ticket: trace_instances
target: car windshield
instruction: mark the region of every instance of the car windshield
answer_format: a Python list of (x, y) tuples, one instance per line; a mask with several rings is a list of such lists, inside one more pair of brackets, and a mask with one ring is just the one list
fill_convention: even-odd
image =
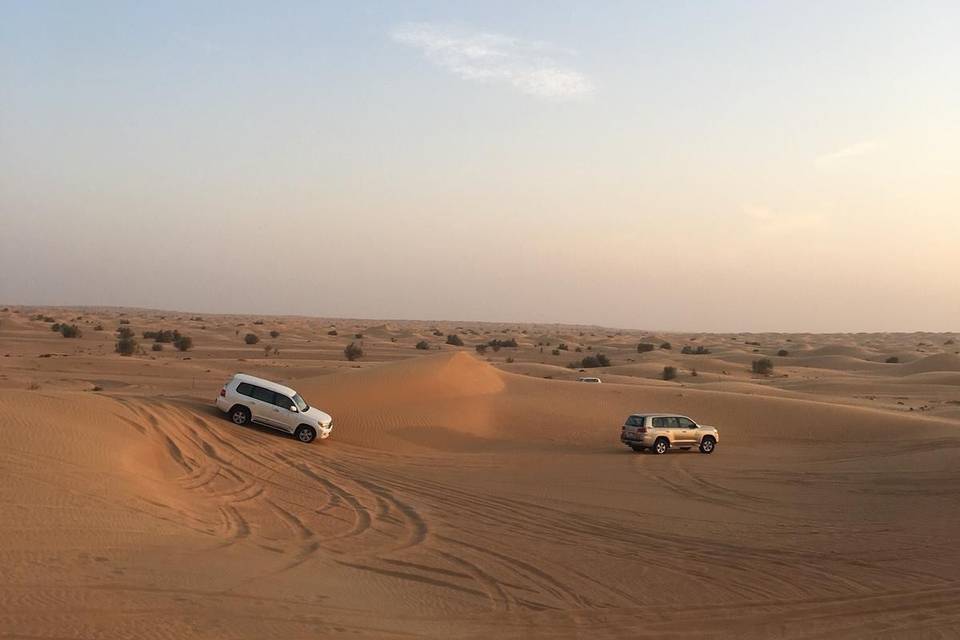
[(300, 412), (308, 411), (309, 407), (301, 396), (298, 393), (293, 395), (293, 400)]

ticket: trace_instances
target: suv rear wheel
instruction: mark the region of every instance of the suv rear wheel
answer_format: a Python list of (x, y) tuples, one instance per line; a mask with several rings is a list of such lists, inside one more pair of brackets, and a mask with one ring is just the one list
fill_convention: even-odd
[(311, 427), (307, 425), (301, 425), (295, 430), (295, 435), (302, 443), (311, 443), (316, 437), (316, 431)]
[(669, 448), (669, 442), (667, 438), (661, 437), (656, 440), (652, 449), (655, 454), (660, 455), (665, 454)]
[(709, 454), (713, 452), (715, 448), (716, 442), (713, 437), (707, 436), (701, 440), (699, 448), (700, 452), (705, 454)]
[(241, 426), (247, 424), (250, 420), (250, 413), (248, 409), (240, 405), (237, 405), (232, 408), (230, 412), (230, 419), (236, 424)]

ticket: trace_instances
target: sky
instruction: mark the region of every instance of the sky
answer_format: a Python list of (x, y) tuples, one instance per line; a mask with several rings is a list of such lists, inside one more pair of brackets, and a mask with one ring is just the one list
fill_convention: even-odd
[(191, 311), (362, 318), (557, 322), (682, 331), (960, 331), (960, 3), (954, 2), (294, 2), (0, 2), (0, 304), (119, 305)]

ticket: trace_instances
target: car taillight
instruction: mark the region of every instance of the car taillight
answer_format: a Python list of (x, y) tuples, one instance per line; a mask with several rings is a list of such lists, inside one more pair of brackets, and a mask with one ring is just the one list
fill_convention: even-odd
[(219, 393), (220, 397), (225, 397), (226, 393), (226, 392), (225, 388), (222, 388)]

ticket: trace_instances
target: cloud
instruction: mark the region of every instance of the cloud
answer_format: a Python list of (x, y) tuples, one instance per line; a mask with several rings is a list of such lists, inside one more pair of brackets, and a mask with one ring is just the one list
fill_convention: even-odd
[(816, 160), (817, 164), (828, 164), (847, 159), (863, 156), (874, 152), (884, 147), (880, 142), (873, 140), (860, 141), (826, 154), (819, 156)]
[(570, 51), (557, 48), (541, 42), (529, 41), (493, 33), (464, 31), (453, 27), (423, 23), (412, 23), (399, 26), (390, 33), (395, 42), (421, 50), (432, 62), (465, 80), (507, 84), (525, 94), (541, 98), (560, 100), (588, 96), (592, 91), (591, 83), (583, 74), (556, 61), (556, 56), (571, 55)]

